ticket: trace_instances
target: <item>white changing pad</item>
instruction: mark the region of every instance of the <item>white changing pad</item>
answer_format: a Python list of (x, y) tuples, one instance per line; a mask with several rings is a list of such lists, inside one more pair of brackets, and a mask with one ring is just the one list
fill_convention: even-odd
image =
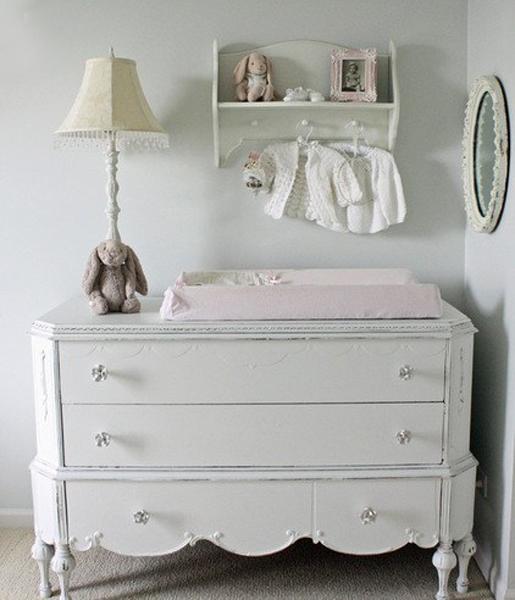
[(189, 272), (182, 272), (174, 286), (166, 290), (160, 313), (163, 319), (188, 321), (192, 320), (273, 320), (304, 319), (380, 319), (439, 318), (442, 314), (442, 303), (439, 288), (433, 284), (420, 284), (408, 269), (305, 269), (301, 270), (260, 270)]

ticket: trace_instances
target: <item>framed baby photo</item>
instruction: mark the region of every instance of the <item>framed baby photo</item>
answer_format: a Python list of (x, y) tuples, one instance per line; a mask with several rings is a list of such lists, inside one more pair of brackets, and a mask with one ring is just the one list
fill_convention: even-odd
[(349, 102), (375, 102), (377, 98), (377, 50), (373, 48), (358, 49), (345, 48), (331, 50), (331, 88), (330, 97), (332, 101)]

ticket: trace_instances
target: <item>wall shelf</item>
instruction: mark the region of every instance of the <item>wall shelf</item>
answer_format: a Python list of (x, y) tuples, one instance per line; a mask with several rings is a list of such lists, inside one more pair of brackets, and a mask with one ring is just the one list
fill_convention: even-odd
[(378, 54), (378, 101), (373, 103), (361, 102), (280, 102), (234, 102), (234, 89), (231, 72), (242, 57), (253, 51), (267, 55), (273, 62), (273, 84), (279, 97), (283, 97), (288, 87), (302, 86), (320, 91), (328, 98), (330, 82), (330, 54), (332, 49), (343, 47), (331, 43), (301, 40), (284, 42), (236, 52), (219, 51), (216, 39), (213, 45), (213, 80), (212, 97), (214, 156), (216, 167), (225, 166), (236, 151), (245, 144), (264, 144), (268, 142), (291, 140), (297, 137), (296, 127), (299, 121), (308, 121), (313, 127), (313, 138), (323, 140), (340, 140), (349, 139), (349, 129), (345, 126), (352, 121), (358, 121), (364, 126), (368, 143), (393, 151), (397, 134), (399, 111), (399, 96), (396, 65), (396, 47), (391, 41), (388, 54)]
[(292, 102), (275, 101), (271, 102), (259, 102), (255, 103), (235, 102), (218, 102), (218, 110), (235, 109), (252, 111), (293, 109), (333, 110), (340, 111), (351, 110), (355, 111), (378, 110), (394, 110), (395, 104), (391, 102), (377, 102), (373, 103), (351, 102), (331, 102), (329, 101), (317, 103), (307, 102)]

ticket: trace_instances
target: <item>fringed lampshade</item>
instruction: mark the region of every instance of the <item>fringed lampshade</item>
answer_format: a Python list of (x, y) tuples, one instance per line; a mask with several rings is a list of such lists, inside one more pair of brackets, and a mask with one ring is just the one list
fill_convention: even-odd
[(117, 149), (133, 143), (145, 147), (168, 148), (168, 136), (153, 114), (144, 94), (138, 77), (135, 61), (129, 59), (112, 57), (87, 59), (83, 80), (76, 99), (65, 120), (55, 133), (58, 144), (71, 145), (87, 145), (91, 143), (97, 145), (116, 137)]

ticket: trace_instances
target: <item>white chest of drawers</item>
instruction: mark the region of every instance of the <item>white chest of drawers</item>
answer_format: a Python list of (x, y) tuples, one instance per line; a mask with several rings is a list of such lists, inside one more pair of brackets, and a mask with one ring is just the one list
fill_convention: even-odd
[(45, 315), (32, 326), (38, 453), (32, 464), (36, 540), (32, 551), (41, 571), (40, 596), (49, 597), (48, 571), (50, 562), (60, 581), (62, 600), (69, 600), (69, 577), (76, 563), (71, 552), (100, 545), (115, 552), (132, 555), (166, 554), (204, 538), (232, 552), (254, 556), (277, 552), (304, 536), (342, 553), (373, 554), (394, 550), (408, 543), (437, 548), (432, 561), (439, 573), (438, 600), (448, 599), (448, 576), (459, 558), (458, 591), (467, 591), (467, 565), (475, 549), (472, 532), (476, 461), (469, 452), (471, 372), (474, 329), (468, 318), (447, 304), (441, 320), (236, 322), (173, 323), (159, 321), (157, 298), (144, 302), (142, 314), (93, 317), (83, 299), (76, 299)]

